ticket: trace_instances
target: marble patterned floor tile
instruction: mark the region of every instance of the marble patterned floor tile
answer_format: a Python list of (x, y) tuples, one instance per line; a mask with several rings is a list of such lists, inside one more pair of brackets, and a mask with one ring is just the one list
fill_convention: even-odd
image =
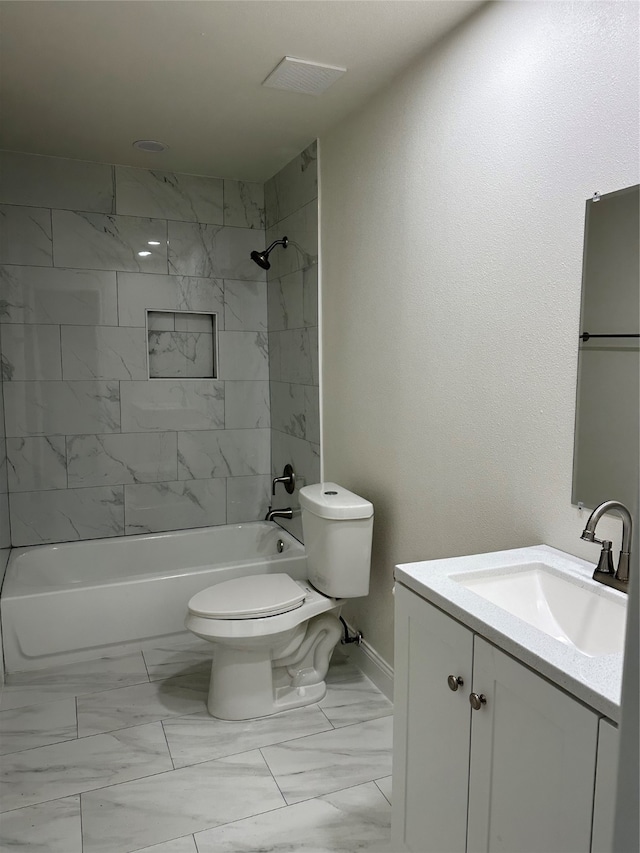
[(117, 657), (107, 657), (40, 670), (33, 670), (8, 674), (0, 696), (0, 708), (4, 710), (54, 701), (58, 699), (108, 690), (149, 681), (142, 654), (138, 653)]
[(374, 783), (367, 783), (282, 809), (231, 823), (195, 835), (198, 853), (237, 853), (241, 851), (260, 851), (267, 853), (355, 853), (380, 849), (379, 845), (389, 842), (391, 809)]
[(208, 684), (204, 689), (193, 689), (193, 680), (184, 677), (146, 683), (79, 697), (77, 701), (78, 713), (78, 736), (83, 737), (140, 725), (166, 719), (172, 717), (192, 714), (205, 710)]
[(333, 663), (327, 677), (327, 695), (320, 701), (319, 706), (334, 726), (338, 727), (393, 714), (393, 705), (369, 679), (349, 660), (339, 663)]
[(0, 821), (0, 850), (4, 853), (82, 853), (80, 802), (79, 795), (46, 802), (5, 813)]
[(329, 730), (332, 726), (317, 706), (313, 705), (258, 719), (242, 721), (223, 721), (211, 717), (205, 709), (201, 713), (165, 720), (163, 724), (170, 752), (176, 768), (231, 755)]
[(285, 803), (259, 751), (251, 752), (204, 763), (124, 784), (116, 785), (82, 795), (82, 812), (84, 843), (84, 853), (125, 853), (214, 827), (218, 825), (282, 807)]
[(4, 757), (0, 774), (0, 811), (6, 811), (103, 787), (171, 770), (172, 765), (162, 727), (159, 722), (147, 725), (29, 750)]
[(190, 835), (179, 838), (150, 847), (139, 848), (133, 853), (198, 853), (193, 835)]
[(194, 675), (205, 675), (207, 679), (210, 673), (212, 656), (212, 645), (205, 640), (196, 640), (178, 647), (169, 645), (162, 647), (144, 650), (143, 654), (150, 681), (155, 681), (177, 676)]
[(391, 770), (392, 717), (384, 717), (355, 725), (347, 726), (263, 749), (262, 753), (288, 804), (294, 803), (389, 775)]
[(0, 711), (0, 754), (4, 755), (77, 738), (76, 700), (72, 697), (55, 702)]

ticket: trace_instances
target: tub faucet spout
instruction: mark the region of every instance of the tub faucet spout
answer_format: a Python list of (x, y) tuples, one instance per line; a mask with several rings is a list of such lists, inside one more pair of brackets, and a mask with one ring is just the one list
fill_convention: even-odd
[(271, 521), (277, 518), (293, 519), (293, 511), (291, 508), (277, 509), (273, 509), (270, 507), (265, 517), (265, 521)]

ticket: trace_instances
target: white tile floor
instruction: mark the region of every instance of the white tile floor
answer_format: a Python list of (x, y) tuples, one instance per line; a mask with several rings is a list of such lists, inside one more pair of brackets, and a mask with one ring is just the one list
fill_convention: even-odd
[(5, 853), (220, 853), (346, 853), (389, 851), (392, 704), (337, 649), (327, 681), (328, 693), (321, 703), (256, 721), (225, 722), (212, 719), (205, 709), (210, 664), (209, 651), (204, 643), (177, 648), (163, 647), (142, 653), (9, 676), (0, 700), (0, 852)]

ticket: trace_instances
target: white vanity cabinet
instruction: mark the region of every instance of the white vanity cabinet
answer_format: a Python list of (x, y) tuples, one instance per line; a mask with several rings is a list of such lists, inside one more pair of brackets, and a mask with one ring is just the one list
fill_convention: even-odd
[(615, 794), (617, 781), (619, 738), (618, 728), (607, 719), (600, 719), (593, 818), (592, 853), (612, 853), (612, 842), (614, 829), (615, 809)]
[[(472, 678), (473, 633), (402, 586), (396, 586), (396, 659), (394, 681), (393, 829), (393, 850), (417, 853), (458, 853), (465, 850), (468, 777), (471, 720), (468, 697)], [(453, 692), (448, 685), (448, 677), (453, 675), (457, 689)]]
[[(400, 584), (396, 589), (396, 642), (392, 849), (424, 853), (480, 853), (484, 851), (511, 853), (586, 853), (590, 851), (599, 715)], [(473, 710), (468, 697), (475, 692), (479, 709)]]

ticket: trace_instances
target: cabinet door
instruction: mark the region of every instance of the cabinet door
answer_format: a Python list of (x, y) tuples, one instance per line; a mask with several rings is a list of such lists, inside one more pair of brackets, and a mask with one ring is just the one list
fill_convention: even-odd
[(474, 645), (473, 691), (486, 696), (486, 704), (472, 714), (467, 853), (499, 853), (589, 853), (598, 723), (596, 714), (545, 680), (477, 636)]
[[(465, 853), (470, 724), (469, 687), (471, 680), (473, 636), (470, 631), (404, 587), (398, 585), (396, 596), (394, 705), (394, 739), (392, 849), (428, 853)], [(449, 675), (461, 678), (464, 683), (454, 692), (448, 685)]]
[(608, 720), (600, 719), (599, 732), (593, 820), (592, 847), (592, 853), (612, 853), (615, 811), (618, 762), (619, 736), (617, 727)]

